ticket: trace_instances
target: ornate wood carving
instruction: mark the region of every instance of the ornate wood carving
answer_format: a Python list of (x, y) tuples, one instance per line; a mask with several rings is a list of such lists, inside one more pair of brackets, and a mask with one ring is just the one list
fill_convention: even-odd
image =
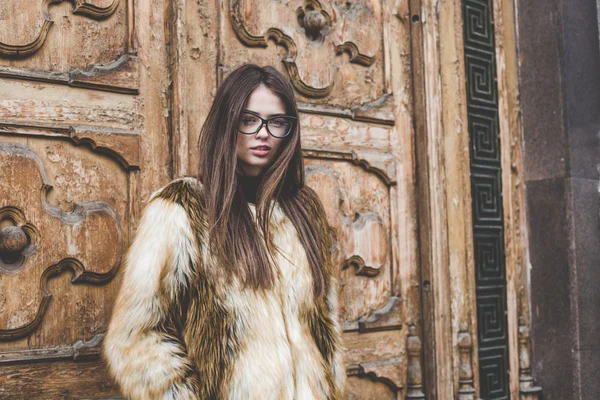
[[(31, 256), (39, 249), (40, 243), (40, 235), (38, 229), (32, 224), (27, 221), (22, 211), (14, 207), (7, 206), (0, 209), (0, 226), (5, 225), (0, 231), (0, 273), (10, 274), (18, 272), (24, 266), (26, 258)], [(10, 243), (10, 239), (11, 230), (13, 235), (18, 237), (18, 243)]]
[(361, 362), (361, 363), (348, 366), (346, 370), (347, 376), (354, 376), (362, 378), (366, 378), (373, 381), (385, 383), (395, 394), (403, 388), (403, 380), (399, 373), (401, 369), (400, 367), (404, 360), (399, 357), (395, 358), (373, 362)]
[(396, 330), (400, 330), (402, 327), (402, 301), (399, 297), (392, 296), (385, 305), (381, 308), (372, 312), (367, 316), (361, 317), (358, 321), (342, 323), (342, 328), (344, 332), (357, 332), (363, 334), (369, 332), (375, 332)]
[(499, 131), (494, 28), (493, 23), (493, 4), (491, 0), (464, 0), (463, 5), (466, 80), (467, 84), (467, 105), (470, 145), (473, 229), (476, 283), (476, 296), (478, 325), (479, 365), (481, 396), (486, 399), (508, 399), (510, 395), (509, 378), (508, 340), (504, 230), (502, 195), (502, 178)]
[[(139, 59), (135, 56), (125, 54), (111, 64), (105, 65), (94, 66), (88, 70), (83, 70), (77, 69), (68, 73), (68, 80), (66, 82), (69, 86), (120, 93), (136, 95), (140, 92), (138, 91), (139, 83)], [(3, 73), (0, 69), (0, 77)]]
[(331, 27), (333, 23), (330, 15), (322, 7), (319, 1), (315, 0), (306, 0), (301, 8), (300, 6), (296, 12), (298, 23), (305, 32), (309, 40), (321, 42), (323, 41), (325, 36), (331, 31)]
[(391, 330), (400, 330), (402, 326), (402, 321), (401, 319), (402, 315), (401, 311), (402, 302), (400, 298), (395, 296), (392, 296), (383, 308), (373, 311), (369, 316), (361, 318), (358, 322), (358, 332), (363, 333), (372, 331)]
[(355, 271), (355, 275), (359, 276), (374, 277), (379, 275), (380, 270), (372, 267), (365, 264), (365, 261), (359, 255), (354, 255), (349, 258), (343, 261), (341, 267), (342, 270), (353, 267)]
[(105, 334), (96, 334), (88, 341), (79, 340), (72, 345), (55, 348), (31, 349), (0, 352), (0, 365), (17, 364), (28, 362), (56, 361), (63, 360), (80, 360), (99, 359), (101, 355), (102, 344)]
[[(35, 160), (15, 153), (0, 152), (0, 209), (8, 206), (21, 211), (25, 221), (39, 230), (39, 247), (14, 273), (0, 272), (0, 353), (2, 397), (14, 399), (93, 398), (119, 398), (119, 389), (113, 386), (99, 357), (102, 334), (106, 329), (119, 285), (118, 257), (134, 231), (143, 202), (160, 184), (168, 181), (169, 143), (165, 130), (167, 116), (175, 111), (162, 96), (169, 91), (172, 67), (164, 48), (164, 26), (172, 22), (161, 4), (126, 0), (73, 1), (49, 7), (49, 17), (55, 21), (40, 47), (29, 56), (0, 56), (0, 142), (12, 142), (29, 147), (44, 165), (45, 172), (39, 169)], [(40, 6), (45, 1), (1, 0), (0, 5), (0, 43), (20, 45), (33, 41), (45, 22)], [(112, 4), (118, 8), (101, 23), (93, 20), (103, 17), (96, 6), (106, 7)], [(196, 111), (198, 102), (188, 98), (188, 105)], [(203, 82), (200, 86), (210, 93), (211, 83)], [(14, 222), (5, 220), (0, 226), (0, 230)], [(78, 16), (71, 12), (71, 4), (76, 5)], [(138, 174), (140, 167), (149, 173)]]
[[(86, 0), (68, 0), (74, 2), (74, 6), (73, 13), (86, 16), (93, 19), (99, 20), (107, 18), (111, 16), (117, 10), (118, 6), (118, 0), (113, 0), (112, 4), (106, 7), (99, 7), (91, 3)], [(64, 0), (49, 0), (50, 2), (55, 4), (61, 1), (66, 1)]]
[[(366, 199), (362, 206), (358, 202), (353, 206), (348, 192), (358, 190), (349, 182), (356, 181), (357, 176), (345, 177), (339, 174), (351, 174), (355, 167), (341, 164), (328, 162), (321, 165), (306, 165), (306, 175), (307, 183), (316, 190), (323, 202), (336, 237), (334, 252), (334, 260), (339, 266), (341, 284), (340, 297), (340, 313), (345, 331), (360, 331), (362, 323), (363, 331), (373, 330), (398, 329), (400, 317), (395, 314), (399, 312), (396, 301), (390, 300), (390, 277), (389, 270), (391, 262), (389, 228), (385, 221), (389, 221), (386, 213), (388, 205), (381, 203), (389, 193), (386, 187), (378, 180), (371, 180), (372, 192), (365, 190), (369, 197), (374, 196), (372, 203)], [(391, 314), (387, 317), (383, 316), (387, 312)], [(324, 165), (330, 164), (333, 170)]]
[(40, 32), (34, 41), (31, 42), (24, 45), (13, 45), (7, 44), (0, 42), (0, 57), (26, 57), (34, 53), (45, 43), (48, 32), (53, 23), (50, 19), (45, 19), (40, 30)]
[(527, 326), (523, 317), (519, 317), (519, 377), (520, 385), (519, 389), (520, 395), (520, 400), (537, 400), (541, 398), (542, 392), (542, 388), (538, 386), (535, 386), (534, 380), (531, 374), (531, 364), (530, 360), (531, 350), (531, 345), (529, 333), (529, 329)]
[(360, 152), (358, 151), (341, 151), (303, 148), (303, 156), (308, 159), (324, 159), (348, 161), (363, 168), (365, 170), (376, 175), (379, 178), (388, 186), (395, 186), (397, 182), (394, 177), (396, 176), (395, 169), (395, 163), (392, 156), (388, 154)]
[(407, 340), (407, 353), (408, 357), (407, 376), (407, 392), (406, 399), (425, 399), (425, 395), (422, 391), (422, 385), (423, 381), (422, 377), (421, 358), (421, 341), (417, 333), (416, 327), (414, 325), (410, 325)]
[(459, 381), (458, 400), (475, 400), (475, 390), (473, 386), (472, 352), (472, 339), (467, 327), (467, 324), (461, 322), (458, 338), (458, 345), (460, 357), (459, 362)]
[(126, 54), (122, 56), (113, 63), (106, 65), (94, 66), (88, 70), (83, 71), (78, 69), (69, 72), (61, 73), (51, 73), (24, 71), (12, 68), (0, 67), (0, 78), (5, 78), (44, 82), (104, 91), (135, 95), (139, 94), (139, 61), (137, 57)]
[(0, 229), (0, 253), (20, 253), (29, 245), (28, 239), (24, 231), (20, 227), (16, 226), (8, 226)]
[(374, 63), (375, 59), (374, 57), (371, 57), (361, 53), (360, 52), (357, 45), (352, 42), (346, 42), (342, 44), (335, 47), (336, 55), (340, 55), (345, 52), (349, 54), (351, 62), (364, 66), (370, 66)]
[(298, 71), (298, 67), (295, 61), (297, 53), (297, 48), (295, 43), (292, 38), (286, 35), (280, 30), (276, 28), (269, 28), (265, 34), (265, 38), (272, 40), (277, 44), (285, 48), (288, 52), (282, 57), (282, 61), (294, 87), (298, 92), (307, 97), (321, 98), (329, 95), (333, 89), (333, 82), (326, 87), (318, 88), (312, 86), (303, 81)]
[[(385, 233), (383, 233), (383, 222), (377, 213), (357, 213), (353, 216), (341, 215), (334, 225), (352, 233), (345, 236), (354, 243), (344, 243), (351, 248), (363, 244), (368, 245), (369, 240), (362, 235), (375, 235), (377, 240), (383, 240), (383, 248), (387, 249), (389, 245)], [(377, 264), (368, 264), (360, 254), (352, 254), (342, 260), (340, 268), (341, 270), (353, 267), (357, 276), (363, 276), (371, 278), (378, 276), (387, 256), (379, 255), (372, 258), (378, 260)], [(340, 197), (338, 201), (342, 202), (340, 189), (336, 179), (331, 170), (320, 167), (310, 165), (306, 167), (307, 176), (319, 173), (332, 180), (338, 190), (336, 190)], [(374, 236), (369, 239), (375, 240)]]
[(63, 360), (79, 360), (100, 359), (102, 348), (102, 344), (105, 334), (96, 334), (88, 341), (80, 340), (69, 346), (64, 346), (56, 348), (52, 348), (17, 350), (0, 352), (0, 365), (17, 364), (28, 362), (56, 361)]
[(49, 31), (54, 22), (50, 17), (49, 6), (67, 1), (73, 3), (73, 13), (97, 20), (106, 19), (113, 15), (117, 9), (120, 0), (114, 0), (108, 7), (99, 7), (87, 2), (86, 0), (44, 0), (42, 9), (44, 18), (40, 31), (37, 36), (32, 42), (22, 45), (13, 45), (0, 42), (0, 57), (11, 58), (25, 58), (31, 56), (43, 46), (46, 40)]
[[(53, 187), (40, 158), (32, 149), (25, 145), (10, 143), (0, 143), (0, 161), (3, 165), (0, 170), (4, 175), (0, 181), (4, 182), (4, 187), (0, 186), (4, 207), (0, 213), (8, 218), (19, 214), (9, 210), (21, 207), (26, 208), (28, 214), (35, 216), (36, 226), (39, 233), (40, 251), (35, 254), (30, 253), (25, 265), (17, 272), (19, 276), (24, 273), (33, 274), (39, 272), (40, 292), (35, 316), (27, 322), (19, 326), (0, 329), (0, 341), (13, 340), (30, 335), (41, 324), (52, 297), (48, 284), (50, 278), (68, 270), (72, 272), (72, 283), (104, 284), (112, 280), (120, 264), (123, 243), (120, 222), (113, 208), (105, 202), (97, 201), (74, 204), (71, 212), (67, 212), (49, 203), (48, 196)], [(93, 248), (88, 248), (88, 237), (102, 237), (102, 241), (95, 241)], [(38, 264), (43, 260), (56, 260), (47, 267)], [(38, 201), (23, 203), (23, 195), (30, 199), (39, 199)], [(51, 232), (55, 233), (51, 239), (43, 237)], [(17, 207), (5, 204), (13, 202), (21, 204)], [(32, 294), (30, 301), (35, 303), (36, 295)], [(22, 218), (30, 218), (21, 211)], [(4, 291), (9, 297), (11, 292)], [(18, 194), (13, 197), (10, 193)], [(35, 278), (28, 275), (30, 280)], [(33, 183), (37, 179), (40, 183)]]
[(389, 101), (391, 98), (391, 94), (384, 94), (379, 98), (371, 102), (366, 103), (360, 106), (354, 106), (348, 109), (341, 109), (324, 105), (318, 105), (300, 102), (298, 104), (299, 111), (309, 114), (327, 115), (337, 117), (346, 118), (357, 121), (367, 122), (389, 126), (395, 126), (394, 112), (393, 108)]
[[(281, 60), (290, 78), (295, 89), (304, 96), (310, 98), (324, 98), (331, 94), (335, 84), (333, 78), (325, 87), (315, 87), (307, 83), (301, 78), (296, 61), (298, 53), (298, 47), (295, 41), (280, 28), (272, 27), (268, 28), (261, 34), (250, 33), (246, 25), (246, 16), (249, 5), (243, 0), (231, 0), (229, 13), (232, 26), (237, 37), (243, 44), (249, 47), (259, 47), (266, 48), (268, 39), (285, 48), (285, 53), (281, 56)], [(333, 24), (344, 24), (345, 17), (343, 12), (336, 13), (337, 18), (332, 18), (317, 0), (306, 0), (302, 6), (296, 10), (296, 19), (310, 42), (321, 43), (326, 35), (331, 31)], [(339, 55), (345, 52), (350, 55), (350, 62), (367, 67), (373, 65), (376, 56), (369, 56), (361, 52), (357, 44), (351, 41), (346, 41), (334, 47), (334, 54)]]
[(282, 62), (287, 72), (294, 87), (298, 92), (307, 97), (318, 98), (325, 97), (330, 94), (333, 88), (333, 82), (326, 87), (318, 88), (309, 85), (300, 78), (295, 60), (297, 55), (297, 48), (295, 43), (292, 38), (288, 36), (279, 29), (275, 28), (270, 28), (261, 36), (256, 36), (249, 33), (246, 29), (240, 17), (232, 11), (232, 22), (235, 32), (240, 40), (246, 45), (250, 47), (260, 47), (267, 48), (267, 40), (272, 40), (278, 45), (282, 46), (287, 51), (282, 57)]
[(138, 132), (134, 131), (127, 131), (80, 126), (66, 126), (28, 123), (30, 124), (0, 122), (0, 135), (4, 134), (24, 136), (65, 138), (77, 145), (88, 145), (92, 150), (102, 154), (106, 154), (118, 161), (126, 170), (137, 170), (140, 166), (140, 137)]

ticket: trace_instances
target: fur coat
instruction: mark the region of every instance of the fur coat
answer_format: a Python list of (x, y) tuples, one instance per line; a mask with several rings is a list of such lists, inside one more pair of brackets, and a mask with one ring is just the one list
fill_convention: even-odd
[(294, 227), (277, 204), (270, 221), (275, 247), (275, 285), (269, 290), (243, 289), (238, 281), (226, 283), (218, 264), (207, 249), (207, 228), (203, 210), (198, 200), (202, 194), (202, 185), (192, 177), (174, 181), (154, 194), (145, 209), (134, 240), (128, 253), (123, 281), (104, 343), (104, 355), (111, 375), (119, 385), (124, 396), (129, 399), (240, 399), (280, 400), (341, 399), (345, 376), (341, 355), (340, 331), (337, 319), (336, 280), (332, 271), (327, 271), (331, 283), (328, 295), (320, 301), (313, 297), (313, 280), (306, 254)]

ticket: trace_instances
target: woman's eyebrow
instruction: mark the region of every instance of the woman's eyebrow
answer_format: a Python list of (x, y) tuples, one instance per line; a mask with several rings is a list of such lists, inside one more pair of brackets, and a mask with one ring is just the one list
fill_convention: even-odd
[[(244, 112), (252, 114), (257, 116), (261, 116), (260, 114), (254, 111), (247, 109), (243, 109), (242, 112)], [(283, 116), (287, 116), (287, 114), (283, 113), (276, 113), (268, 116), (266, 118), (276, 117)]]
[(260, 116), (259, 113), (256, 112), (248, 109), (243, 109), (242, 112), (244, 112), (252, 114), (258, 116)]

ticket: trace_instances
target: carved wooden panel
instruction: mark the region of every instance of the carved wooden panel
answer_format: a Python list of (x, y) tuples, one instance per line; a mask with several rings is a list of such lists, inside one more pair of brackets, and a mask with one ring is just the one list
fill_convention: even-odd
[(361, 317), (367, 317), (373, 312), (385, 306), (391, 295), (391, 255), (390, 240), (389, 195), (386, 185), (377, 177), (348, 162), (312, 160), (311, 164), (306, 167), (307, 183), (316, 190), (323, 202), (328, 214), (330, 224), (334, 230), (336, 237), (336, 247), (333, 260), (340, 268), (340, 277), (341, 287), (339, 300), (341, 321), (348, 326), (358, 327), (358, 322)]
[(38, 83), (27, 80), (12, 80), (6, 79), (0, 86), (0, 118), (4, 121), (13, 121), (28, 125), (33, 121), (42, 121), (44, 125), (93, 127), (99, 126), (107, 131), (139, 133), (133, 128), (137, 128), (136, 114), (138, 105), (132, 96), (122, 95), (111, 93), (92, 91), (67, 90), (59, 85)]
[[(134, 9), (134, 0), (34, 0), (25, 2), (8, 0), (0, 2), (0, 367), (0, 398), (29, 399), (76, 398), (113, 398), (119, 391), (108, 379), (99, 353), (120, 281), (120, 265), (144, 200), (154, 190), (169, 181), (169, 112), (164, 110), (169, 86), (168, 53), (164, 45), (165, 16), (163, 6), (144, 1)], [(144, 66), (144, 74), (139, 73), (140, 64)]]
[(129, 0), (35, 0), (31, 1), (5, 0), (0, 5), (0, 76), (23, 79), (28, 79), (128, 93), (136, 93), (138, 85), (138, 67), (133, 34), (133, 3)]
[[(25, 244), (20, 248), (0, 253), (0, 290), (2, 297), (0, 320), (0, 341), (11, 341), (5, 345), (11, 348), (21, 348), (28, 337), (29, 346), (57, 346), (101, 333), (106, 329), (105, 296), (111, 296), (114, 288), (103, 290), (96, 286), (108, 283), (113, 279), (120, 265), (122, 253), (128, 234), (122, 229), (127, 227), (128, 175), (121, 165), (111, 160), (62, 141), (38, 140), (30, 147), (26, 139), (15, 136), (12, 141), (0, 141), (0, 226), (3, 231), (21, 229), (25, 235)], [(70, 275), (70, 281), (62, 275)]]
[[(71, 67), (86, 67), (90, 62), (108, 63), (124, 52), (126, 29), (126, 2), (122, 0), (75, 0), (71, 1), (55, 0), (36, 0), (25, 2), (8, 0), (2, 2), (3, 23), (0, 28), (0, 56), (4, 58), (28, 58), (40, 51), (39, 60), (49, 62), (55, 69), (62, 70)], [(59, 59), (57, 49), (59, 45), (64, 51)], [(94, 45), (97, 40), (101, 42), (101, 46)], [(79, 47), (69, 46), (76, 43)]]
[(358, 332), (344, 332), (344, 342), (346, 349), (345, 360), (347, 367), (348, 385), (346, 389), (346, 399), (373, 399), (388, 398), (399, 399), (404, 391), (406, 371), (405, 366), (406, 360), (402, 355), (405, 343), (403, 339), (403, 333), (397, 330), (382, 331), (362, 333)]
[(224, 3), (224, 9), (220, 19), (222, 36), (219, 65), (224, 74), (246, 61), (272, 65), (283, 71), (291, 80), (298, 94), (303, 109), (319, 113), (326, 109), (335, 114), (347, 114), (355, 118), (366, 120), (373, 119), (393, 125), (393, 100), (389, 91), (389, 76), (387, 76), (384, 56), (383, 1), (297, 0), (288, 2), (252, 0), (231, 0)]
[(307, 159), (306, 174), (307, 183), (316, 190), (322, 200), (335, 236), (334, 261), (339, 269), (339, 312), (347, 348), (346, 361), (349, 382), (347, 399), (396, 398), (403, 390), (406, 370), (401, 331), (403, 322), (401, 299), (394, 294), (393, 287), (392, 225), (390, 213), (391, 204), (390, 187), (395, 184), (392, 173), (381, 163), (380, 168), (372, 166), (368, 156), (373, 157), (372, 164), (378, 164), (376, 152), (361, 158), (355, 153), (348, 153), (344, 151), (305, 149)]

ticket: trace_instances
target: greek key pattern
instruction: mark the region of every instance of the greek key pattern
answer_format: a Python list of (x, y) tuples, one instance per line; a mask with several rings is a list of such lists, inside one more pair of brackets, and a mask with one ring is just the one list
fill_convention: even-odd
[(467, 91), (468, 125), (470, 140), (471, 185), (474, 241), (479, 354), (479, 367), (481, 398), (488, 400), (509, 399), (508, 363), (508, 337), (506, 313), (506, 280), (500, 147), (493, 12), (493, 0), (463, 0), (463, 8)]

